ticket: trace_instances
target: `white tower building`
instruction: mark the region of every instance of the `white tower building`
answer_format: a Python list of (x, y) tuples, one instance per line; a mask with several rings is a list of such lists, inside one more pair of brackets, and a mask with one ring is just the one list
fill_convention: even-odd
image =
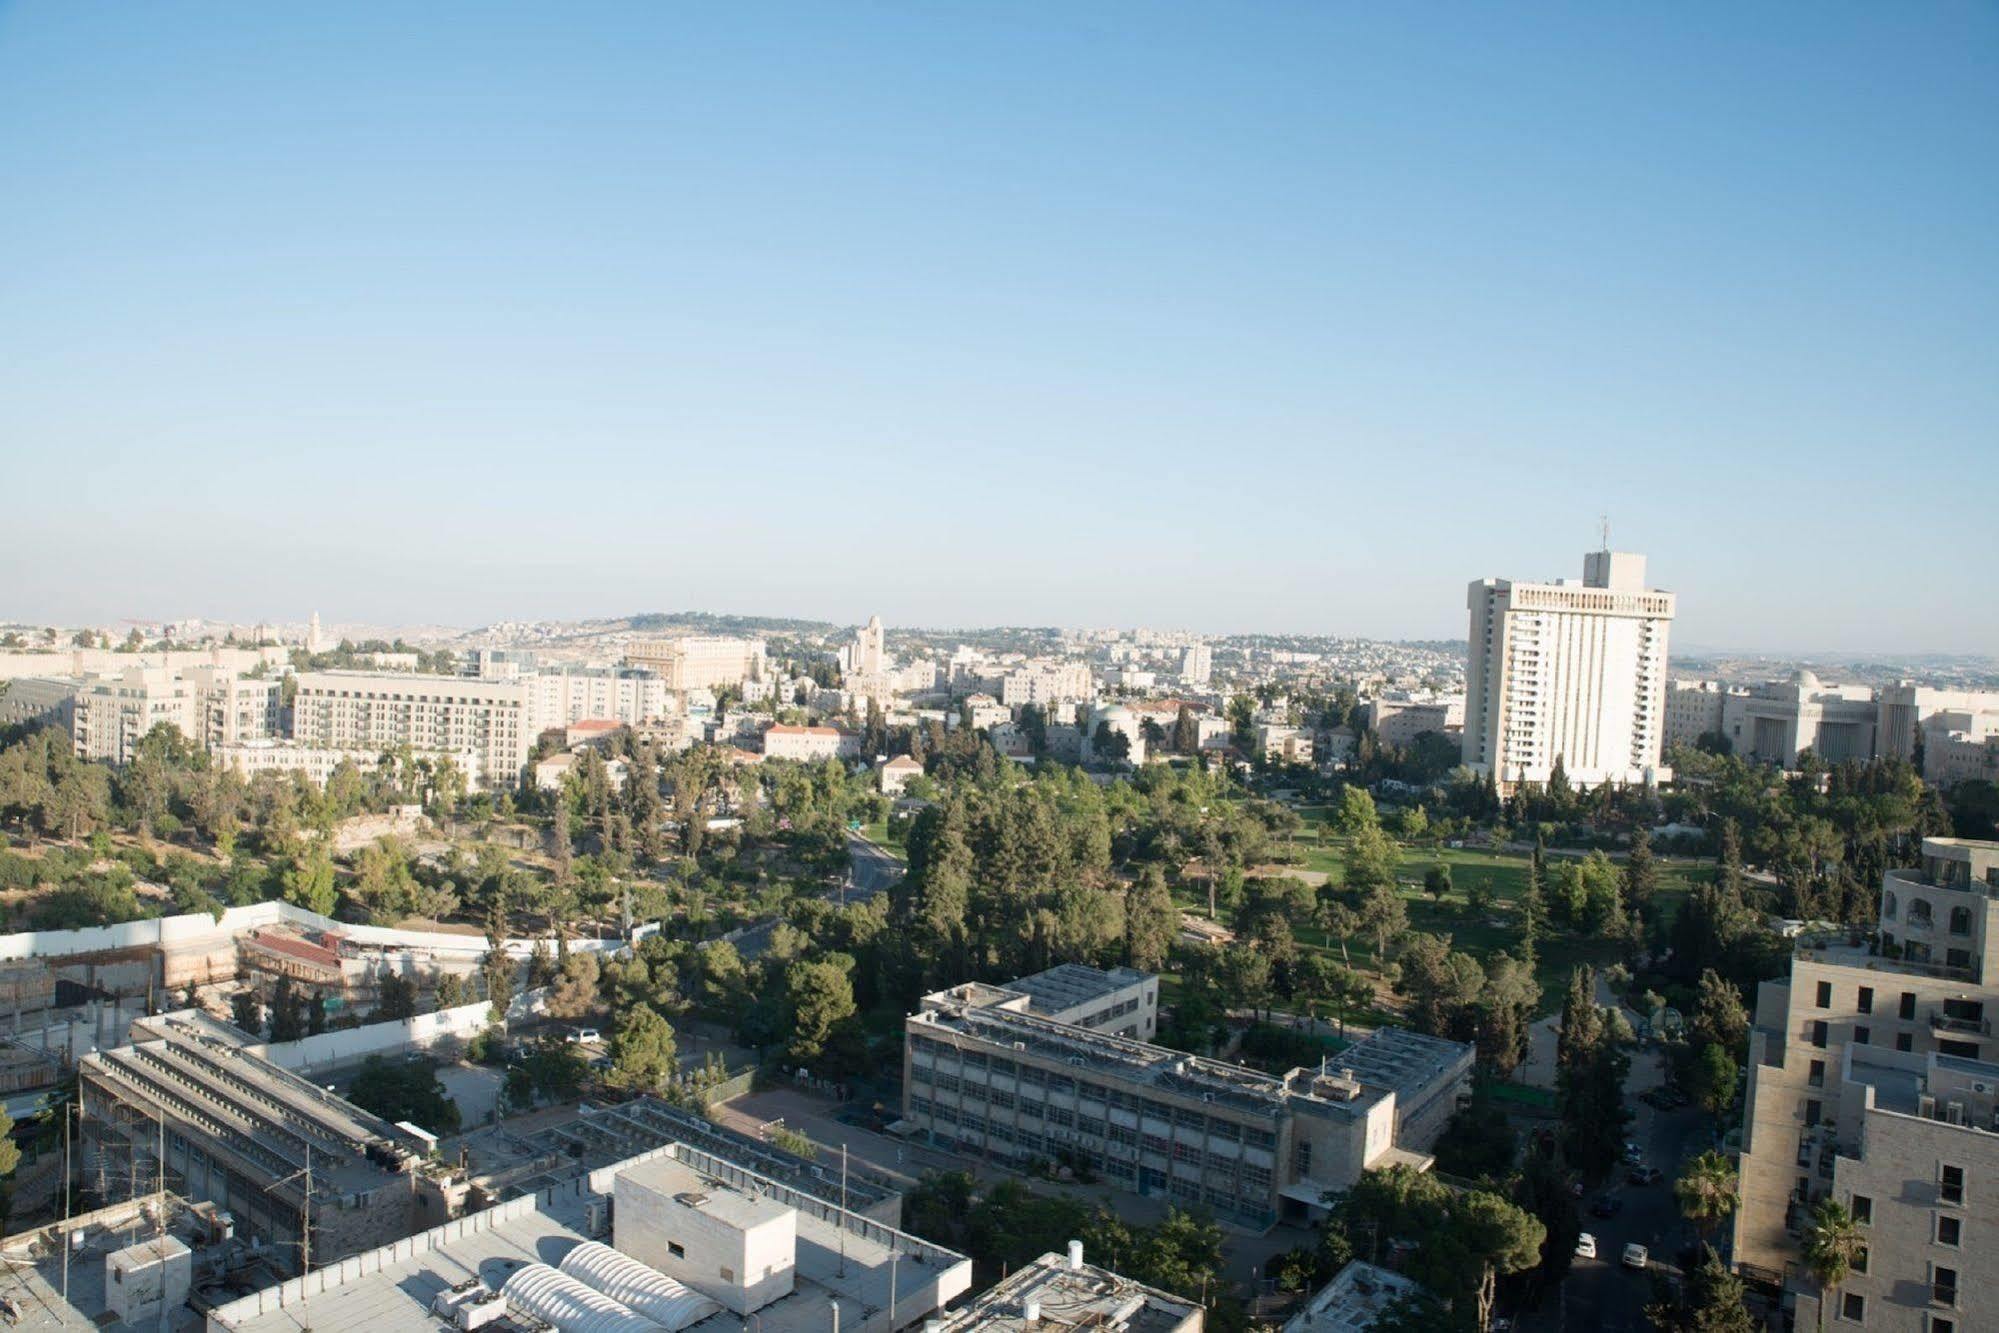
[(1585, 555), (1584, 579), (1537, 584), (1490, 578), (1469, 584), (1469, 658), (1462, 758), (1476, 773), (1493, 773), (1502, 785), (1545, 783), (1559, 760), (1571, 782), (1635, 784), (1671, 776), (1661, 767), (1669, 627), (1675, 611), (1674, 594), (1645, 588), (1645, 557), (1606, 549)]

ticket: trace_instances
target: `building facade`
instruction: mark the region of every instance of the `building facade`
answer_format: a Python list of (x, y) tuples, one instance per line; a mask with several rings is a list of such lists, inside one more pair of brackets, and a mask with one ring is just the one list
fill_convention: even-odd
[(766, 644), (760, 639), (708, 636), (691, 636), (678, 638), (634, 641), (626, 650), (627, 664), (650, 669), (658, 674), (670, 690), (714, 689), (762, 679), (766, 670)]
[(1999, 995), (1999, 843), (1924, 839), (1920, 866), (1884, 875), (1877, 939), (1850, 935), (1801, 939), (1787, 980), (1761, 986), (1752, 1030), (1734, 1257), (1747, 1274), (1790, 1292), (1801, 1327), (1816, 1317), (1820, 1294), (1800, 1267), (1802, 1238), (1814, 1205), (1831, 1196), (1855, 1214), (1867, 1253), (1848, 1280), (1828, 1296), (1827, 1326), (1914, 1333), (1961, 1333), (1999, 1304), (1999, 1197), (1988, 1187), (1999, 1175), (1999, 1057), (1991, 1016)]
[(533, 741), (526, 686), (519, 682), (475, 680), (458, 677), (329, 671), (297, 673), (292, 712), (292, 738), (302, 746), (322, 749), (383, 751), (405, 746), (418, 751), (473, 755), (477, 762), (466, 777), (474, 785), (496, 790), (517, 783)]
[(278, 728), (280, 689), (278, 681), (245, 678), (224, 667), (200, 666), (182, 668), (132, 666), (114, 675), (85, 678), (79, 685), (69, 708), (71, 733), (78, 757), (116, 764), (129, 763), (144, 736), (159, 724), (174, 727), (194, 745), (207, 748), (272, 737)]
[(663, 678), (653, 670), (631, 667), (554, 667), (521, 678), (528, 695), (529, 728), (534, 735), (589, 719), (608, 719), (633, 728), (670, 712), (670, 693)]
[(1457, 740), (1462, 735), (1465, 716), (1465, 699), (1459, 695), (1439, 698), (1376, 698), (1367, 703), (1367, 725), (1383, 743), (1406, 748), (1424, 733), (1431, 733)]
[(1462, 753), (1465, 763), (1480, 775), (1492, 774), (1502, 787), (1546, 782), (1559, 762), (1573, 783), (1638, 785), (1671, 777), (1661, 764), (1668, 637), (1676, 606), (1673, 593), (1646, 589), (1644, 556), (1605, 550), (1587, 554), (1581, 582), (1523, 583), (1491, 578), (1469, 585), (1469, 658)]
[(1281, 1077), (1160, 1047), (1121, 1032), (1128, 1025), (1113, 1017), (1094, 1027), (1048, 1017), (1030, 992), (1032, 978), (1005, 988), (974, 983), (929, 995), (905, 1024), (904, 1117), (914, 1135), (948, 1150), (1014, 1165), (1067, 1158), (1085, 1163), (1115, 1187), (1204, 1207), (1239, 1224), (1264, 1228), (1284, 1216), (1303, 1219), (1322, 1213), (1325, 1192), (1347, 1188), (1368, 1168), (1398, 1161), (1427, 1166), (1427, 1149), (1470, 1088), (1471, 1046), (1387, 1028), (1341, 1053), (1338, 1069), (1297, 1069)]

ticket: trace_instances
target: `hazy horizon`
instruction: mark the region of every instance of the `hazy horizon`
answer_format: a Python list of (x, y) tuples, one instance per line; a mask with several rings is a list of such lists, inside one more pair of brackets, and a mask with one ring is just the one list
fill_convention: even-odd
[(1752, 655), (1999, 654), (1999, 535), (1975, 507), (1999, 455), (1999, 10), (1982, 6), (1488, 10), (1298, 5), (1058, 8), (576, 5), (88, 6), (0, 2), (0, 339), (0, 463), (17, 503), (0, 535), (0, 616), (104, 624), (130, 617), (456, 624), (625, 615), (642, 607), (743, 606), (837, 623), (1133, 625), (1395, 639), (1463, 639), (1468, 581), (1576, 577), (1607, 513), (1615, 546), (1648, 555), (1650, 583), (1679, 593), (1675, 642)]

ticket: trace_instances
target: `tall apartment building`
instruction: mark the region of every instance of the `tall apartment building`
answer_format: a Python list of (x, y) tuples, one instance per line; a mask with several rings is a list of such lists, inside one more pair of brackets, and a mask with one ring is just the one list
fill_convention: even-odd
[(1380, 697), (1367, 703), (1367, 725), (1383, 743), (1403, 747), (1412, 744), (1417, 737), (1427, 732), (1456, 739), (1463, 731), (1466, 701), (1460, 695), (1428, 698)]
[(1195, 686), (1206, 686), (1212, 678), (1212, 647), (1204, 643), (1196, 643), (1188, 647), (1183, 657), (1181, 675), (1184, 683)]
[(1090, 668), (1084, 663), (1060, 663), (1026, 667), (1008, 673), (1001, 682), (1001, 702), (1010, 709), (1031, 705), (1046, 707), (1054, 704), (1085, 701), (1094, 697), (1094, 684)]
[(1999, 996), (1999, 843), (1925, 838), (1918, 867), (1884, 875), (1878, 935), (1801, 939), (1788, 978), (1761, 986), (1751, 1034), (1740, 1207), (1735, 1220), (1735, 1258), (1749, 1276), (1790, 1289), (1802, 1328), (1817, 1316), (1818, 1294), (1800, 1267), (1802, 1234), (1814, 1204), (1830, 1195), (1856, 1215), (1867, 1242), (1866, 1258), (1831, 1298), (1826, 1326), (1926, 1333), (1956, 1333), (1987, 1326), (1999, 1298), (1999, 1106), (1999, 1046), (1991, 1015)]
[(78, 684), (68, 715), (78, 757), (119, 764), (130, 762), (142, 738), (157, 725), (171, 725), (197, 746), (205, 748), (271, 737), (277, 731), (280, 691), (278, 681), (247, 679), (224, 667), (200, 666), (181, 668), (132, 666), (117, 674), (86, 678)]
[(1665, 697), (1664, 748), (1669, 750), (1676, 746), (1694, 746), (1705, 735), (1721, 732), (1723, 724), (1723, 707), (1726, 691), (1719, 681), (1676, 679), (1669, 681)]
[(761, 639), (692, 636), (678, 638), (634, 641), (626, 650), (626, 664), (655, 670), (671, 690), (711, 689), (763, 678), (766, 670), (766, 644)]
[(1156, 1014), (1156, 992), (1113, 977), (1103, 983), (1107, 995), (1124, 993), (1139, 1006), (1091, 1025), (1054, 1016), (1096, 1013), (1107, 1005), (1095, 997), (1049, 1011), (1037, 977), (1003, 987), (972, 982), (927, 996), (905, 1024), (904, 1119), (926, 1142), (965, 1154), (1016, 1165), (1067, 1157), (1086, 1163), (1114, 1186), (1187, 1205), (1200, 1204), (1233, 1221), (1258, 1227), (1322, 1214), (1324, 1193), (1350, 1187), (1363, 1170), (1396, 1162), (1427, 1166), (1426, 1151), (1469, 1090), (1473, 1053), (1469, 1045), (1387, 1028), (1341, 1053), (1337, 1069), (1296, 1069), (1281, 1077), (1176, 1051), (1124, 1034), (1129, 1016)]
[(659, 673), (643, 668), (566, 666), (549, 668), (518, 678), (527, 689), (529, 730), (532, 736), (588, 719), (610, 719), (633, 727), (668, 714), (670, 691)]
[(302, 745), (326, 749), (386, 750), (405, 745), (416, 751), (469, 752), (477, 756), (476, 770), (466, 775), (471, 783), (491, 789), (516, 783), (535, 737), (529, 714), (527, 688), (522, 682), (498, 682), (446, 676), (331, 671), (298, 673), (292, 711), (292, 738)]
[(1638, 784), (1671, 776), (1661, 765), (1668, 636), (1675, 609), (1674, 594), (1646, 588), (1644, 556), (1604, 550), (1586, 554), (1583, 580), (1540, 584), (1488, 578), (1469, 585), (1469, 659), (1462, 753), (1465, 763), (1480, 775), (1493, 774), (1502, 786), (1546, 782), (1559, 760), (1572, 782)]

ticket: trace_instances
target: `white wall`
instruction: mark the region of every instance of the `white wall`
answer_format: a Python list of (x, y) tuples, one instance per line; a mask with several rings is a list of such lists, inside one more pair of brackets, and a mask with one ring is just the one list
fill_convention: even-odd
[[(207, 913), (171, 916), (116, 925), (63, 931), (31, 931), (0, 935), (0, 960), (50, 958), (153, 946), (200, 943), (220, 934), (233, 937), (255, 928), (286, 924), (305, 929), (337, 931), (355, 944), (393, 950), (420, 950), (460, 959), (483, 957), (488, 948), (483, 935), (417, 931), (342, 923), (284, 902), (268, 902), (226, 910), (219, 922)], [(614, 953), (624, 948), (624, 940), (571, 939), (570, 951)], [(533, 938), (511, 938), (503, 943), (511, 957), (528, 958), (538, 941)], [(556, 945), (552, 937), (545, 942), (552, 948)]]

